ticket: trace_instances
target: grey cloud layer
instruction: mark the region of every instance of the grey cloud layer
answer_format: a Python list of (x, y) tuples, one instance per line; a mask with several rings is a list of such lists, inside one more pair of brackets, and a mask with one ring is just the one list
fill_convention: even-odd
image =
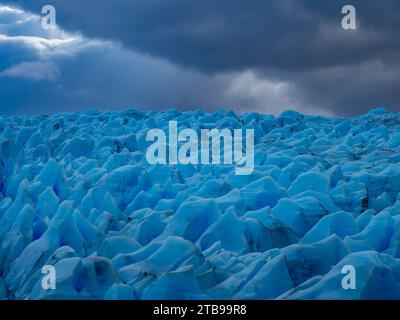
[[(238, 109), (255, 110), (271, 113), (282, 111), (287, 101), (275, 84), (257, 79), (252, 73), (217, 74), (213, 75), (191, 70), (186, 70), (165, 60), (155, 58), (128, 50), (115, 43), (94, 40), (66, 33), (61, 30), (46, 32), (36, 26), (40, 25), (39, 17), (14, 10), (7, 13), (2, 12), (0, 8), (0, 114), (33, 114), (85, 110), (90, 108), (105, 109), (120, 109), (130, 107), (145, 109), (156, 109), (176, 107), (183, 109), (192, 109), (201, 108), (211, 111), (223, 107), (230, 107)], [(267, 106), (261, 102), (265, 99), (271, 101)]]
[[(291, 103), (291, 107), (303, 110), (321, 109), (340, 115), (354, 115), (376, 106), (386, 106), (392, 109), (400, 108), (400, 93), (394, 85), (400, 82), (400, 38), (398, 34), (400, 27), (400, 2), (395, 0), (350, 0), (357, 8), (359, 27), (358, 31), (343, 31), (340, 26), (341, 7), (350, 1), (286, 0), (229, 0), (130, 0), (102, 1), (94, 0), (76, 1), (52, 0), (58, 10), (58, 22), (67, 29), (81, 32), (89, 37), (109, 39), (121, 42), (127, 48), (167, 60), (178, 66), (210, 75), (225, 78), (230, 74), (252, 72), (255, 86), (272, 90), (266, 83), (277, 85), (284, 83), (287, 87), (278, 94), (285, 95), (277, 102), (275, 97), (257, 93), (256, 98), (245, 96), (230, 87), (227, 91), (236, 93), (221, 100), (221, 105), (232, 100), (235, 108), (246, 111), (255, 107), (263, 95), (267, 100), (264, 104), (278, 103), (281, 108), (283, 101)], [(41, 6), (48, 3), (42, 0), (19, 0), (10, 2), (39, 13)], [(228, 82), (236, 86), (245, 75)], [(210, 95), (220, 97), (214, 90), (208, 90)], [(194, 100), (200, 95), (181, 100)], [(199, 104), (206, 101), (199, 99)]]
[[(264, 67), (291, 70), (297, 70), (355, 63), (396, 53), (400, 48), (400, 38), (398, 34), (400, 23), (397, 13), (400, 9), (400, 2), (395, 0), (355, 0), (351, 1), (358, 9), (361, 26), (358, 32), (343, 32), (340, 23), (342, 6), (350, 2), (346, 0), (325, 1), (307, 0), (229, 0), (130, 0), (104, 1), (92, 0), (78, 1), (54, 0), (53, 2), (59, 10), (59, 21), (68, 28), (82, 32), (91, 37), (100, 37), (117, 40), (134, 49), (166, 58), (178, 64), (196, 67), (208, 71), (255, 67)], [(48, 2), (43, 0), (18, 0), (19, 4), (39, 11), (40, 6)]]

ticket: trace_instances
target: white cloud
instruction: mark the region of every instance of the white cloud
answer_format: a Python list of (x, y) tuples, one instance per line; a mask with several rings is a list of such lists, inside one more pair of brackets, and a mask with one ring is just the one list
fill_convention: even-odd
[(59, 28), (52, 30), (44, 30), (41, 26), (41, 17), (19, 9), (0, 5), (0, 45), (17, 45), (34, 50), (39, 56), (46, 60), (53, 56), (68, 55), (73, 55), (88, 45), (98, 45), (99, 41), (91, 41), (78, 34), (71, 34)]
[(23, 62), (19, 64), (7, 69), (0, 73), (0, 77), (11, 77), (27, 79), (36, 81), (45, 80), (54, 81), (60, 78), (60, 71), (58, 67), (54, 63), (50, 62), (37, 61), (35, 62)]
[(254, 111), (272, 113), (278, 113), (288, 108), (288, 107), (292, 102), (288, 96), (290, 89), (290, 84), (285, 82), (275, 81), (268, 79), (260, 79), (253, 71), (247, 71), (233, 75), (231, 79), (230, 83), (224, 93), (225, 99), (231, 100), (232, 102), (236, 102), (240, 101), (243, 106), (243, 112), (250, 111)]
[(222, 96), (223, 101), (227, 101), (231, 104), (236, 105), (240, 112), (257, 112), (267, 114), (279, 114), (284, 111), (290, 109), (295, 109), (299, 112), (306, 114), (322, 114), (333, 115), (333, 113), (314, 105), (307, 106), (296, 99), (296, 93), (299, 89), (294, 86), (292, 82), (273, 79), (266, 76), (261, 76), (254, 72), (250, 70), (242, 72), (236, 73), (229, 75), (226, 88)]
[(55, 39), (48, 39), (40, 37), (28, 36), (9, 36), (0, 34), (0, 43), (11, 43), (24, 44), (33, 48), (43, 55), (50, 54), (48, 53), (54, 52), (54, 49), (64, 46), (70, 45), (79, 41), (79, 38)]
[(5, 13), (9, 13), (24, 14), (24, 11), (20, 10), (20, 9), (7, 6), (1, 5), (0, 3), (0, 14)]

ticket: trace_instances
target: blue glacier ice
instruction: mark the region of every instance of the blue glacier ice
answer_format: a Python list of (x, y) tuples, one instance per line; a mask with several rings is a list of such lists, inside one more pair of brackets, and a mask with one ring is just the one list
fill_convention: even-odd
[[(96, 299), (119, 300), (144, 299), (400, 299), (400, 114), (380, 108), (355, 118), (338, 118), (323, 116), (307, 116), (288, 110), (277, 116), (249, 113), (241, 115), (222, 110), (212, 113), (200, 111), (182, 112), (175, 110), (141, 112), (136, 110), (116, 112), (94, 111), (46, 116), (0, 116), (0, 299)], [(190, 164), (150, 165), (146, 159), (146, 133), (153, 128), (167, 129), (169, 121), (176, 121), (181, 128), (202, 129), (255, 129), (254, 171), (249, 175), (236, 175), (234, 165)], [(56, 289), (43, 288), (43, 266), (54, 266)], [(356, 287), (349, 290), (342, 285), (346, 265), (356, 269)]]

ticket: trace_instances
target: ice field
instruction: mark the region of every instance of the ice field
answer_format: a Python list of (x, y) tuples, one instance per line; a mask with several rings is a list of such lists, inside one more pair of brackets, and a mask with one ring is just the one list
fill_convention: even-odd
[[(289, 110), (278, 116), (250, 113), (239, 116), (232, 111), (209, 114), (202, 111), (180, 112), (175, 110), (147, 112), (132, 110), (120, 112), (89, 112), (29, 117), (14, 116), (0, 117), (0, 299), (400, 299), (400, 113), (391, 113), (383, 109), (374, 109), (367, 114), (349, 119), (302, 115)], [(235, 165), (150, 165), (146, 160), (146, 132), (152, 128), (166, 128), (172, 119), (182, 128), (255, 129), (254, 171), (248, 176), (235, 175)], [(44, 289), (42, 267), (54, 266), (56, 273), (56, 289)], [(353, 266), (356, 273), (356, 289), (343, 289), (344, 266)]]

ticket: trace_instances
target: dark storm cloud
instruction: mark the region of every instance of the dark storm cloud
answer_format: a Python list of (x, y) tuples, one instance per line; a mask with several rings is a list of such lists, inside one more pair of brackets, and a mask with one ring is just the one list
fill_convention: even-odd
[(377, 59), (352, 65), (341, 65), (304, 72), (297, 74), (293, 73), (284, 75), (280, 74), (280, 77), (284, 77), (295, 86), (291, 92), (291, 96), (296, 97), (296, 104), (313, 109), (318, 108), (323, 108), (327, 110), (331, 110), (334, 114), (344, 116), (354, 116), (364, 113), (373, 108), (380, 107), (385, 107), (393, 111), (400, 111), (400, 95), (399, 91), (400, 75), (400, 62), (395, 62), (387, 63)]
[[(31, 54), (34, 48), (20, 44), (13, 51), (18, 53), (6, 67), (0, 67), (0, 114), (51, 114), (59, 112), (77, 111), (91, 109), (112, 109), (116, 110), (131, 107), (142, 109), (161, 109), (171, 107), (199, 108), (204, 105), (209, 106), (209, 110), (217, 108), (216, 100), (226, 102), (218, 92), (223, 92), (229, 81), (196, 73), (183, 71), (171, 64), (128, 51), (113, 44), (101, 43), (92, 44), (84, 39), (78, 41), (81, 48), (76, 51), (76, 44), (58, 47), (52, 54), (42, 57), (38, 54)], [(0, 61), (4, 61), (8, 56), (8, 51), (0, 51)], [(11, 44), (1, 44), (5, 47)]]
[[(183, 106), (187, 108), (195, 108), (206, 104), (210, 109), (217, 108), (216, 101), (223, 101), (223, 96), (214, 93), (223, 92), (230, 79), (220, 79), (199, 73), (185, 71), (167, 62), (139, 54), (125, 49), (115, 43), (96, 41), (58, 30), (46, 32), (40, 29), (40, 17), (0, 5), (0, 114), (33, 114), (83, 110), (90, 108), (105, 109), (118, 109), (133, 107), (144, 109)], [(210, 93), (204, 96), (204, 92)]]
[[(400, 2), (395, 0), (356, 0), (350, 1), (357, 9), (361, 26), (357, 32), (346, 32), (341, 29), (341, 9), (349, 0), (322, 1), (310, 0), (184, 0), (127, 0), (105, 1), (92, 0), (76, 1), (53, 0), (58, 12), (59, 22), (68, 29), (81, 31), (91, 37), (99, 37), (117, 40), (136, 50), (169, 59), (175, 63), (208, 71), (214, 71), (264, 67), (298, 71), (305, 69), (327, 67), (339, 64), (351, 64), (394, 53), (400, 49), (400, 36), (398, 38)], [(14, 2), (39, 12), (42, 4), (48, 4), (47, 0), (19, 0)]]
[[(174, 107), (185, 110), (202, 109), (210, 112), (220, 108), (232, 108), (238, 111), (257, 111), (267, 113), (279, 113), (291, 103), (288, 90), (288, 84), (283, 82), (272, 82), (267, 79), (259, 79), (252, 71), (211, 74), (182, 68), (163, 59), (156, 58), (129, 50), (113, 42), (98, 41), (61, 30), (45, 31), (40, 26), (40, 16), (0, 5), (0, 114), (32, 114), (66, 112), (84, 110), (89, 108), (118, 110), (128, 107), (143, 109), (162, 109)], [(315, 109), (307, 110), (299, 106), (299, 111), (315, 112)]]
[[(270, 90), (283, 83), (286, 89), (277, 93), (286, 95), (281, 100), (262, 94), (256, 88), (256, 97), (243, 95), (238, 88), (248, 91), (254, 89), (244, 85), (236, 86), (233, 94), (221, 100), (221, 105), (227, 101), (237, 101), (236, 110), (251, 111), (262, 97), (269, 99), (266, 103), (279, 103), (278, 110), (287, 101), (293, 109), (323, 110), (340, 115), (353, 115), (362, 113), (375, 106), (385, 106), (393, 110), (400, 108), (400, 91), (395, 88), (400, 81), (400, 36), (400, 2), (396, 0), (331, 0), (327, 1), (303, 0), (130, 0), (101, 1), (97, 0), (74, 1), (52, 0), (52, 4), (56, 5), (58, 22), (68, 30), (82, 32), (86, 37), (108, 39), (120, 42), (127, 48), (167, 60), (185, 69), (196, 70), (211, 75), (234, 75), (238, 72), (253, 72), (256, 76), (252, 77), (254, 87)], [(354, 31), (341, 30), (341, 8), (346, 4), (352, 4), (357, 8), (358, 30)], [(47, 0), (19, 0), (10, 2), (38, 13)], [(182, 100), (207, 102), (222, 96), (209, 89), (204, 95), (210, 94), (210, 99), (200, 99), (201, 95), (197, 94)], [(237, 84), (239, 80), (231, 79), (231, 83)], [(231, 88), (221, 90), (232, 92)]]

